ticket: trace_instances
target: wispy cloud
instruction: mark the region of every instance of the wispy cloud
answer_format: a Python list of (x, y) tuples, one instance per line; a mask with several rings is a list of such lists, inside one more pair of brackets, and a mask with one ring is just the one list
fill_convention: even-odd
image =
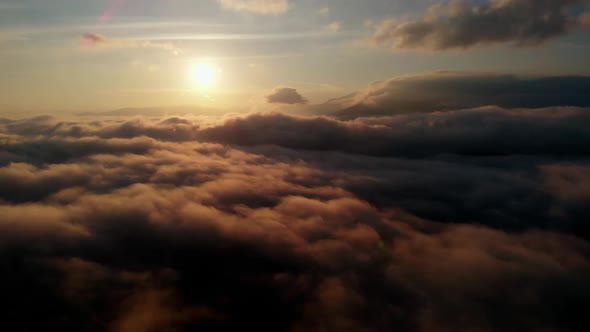
[(149, 48), (160, 49), (165, 50), (171, 52), (176, 55), (180, 54), (181, 50), (171, 43), (163, 43), (150, 41), (146, 41), (127, 39), (112, 39), (105, 37), (101, 35), (90, 33), (86, 33), (81, 36), (81, 40), (83, 45), (90, 47), (101, 47), (124, 48)]
[[(220, 40), (284, 40), (307, 39), (325, 38), (330, 37), (331, 30), (327, 30), (321, 31), (306, 31), (279, 33), (188, 33), (158, 34), (142, 36), (130, 38), (133, 40), (170, 41), (179, 41)], [(360, 36), (359, 34), (355, 34), (356, 37)]]
[(330, 14), (330, 8), (328, 7), (324, 7), (326, 8), (323, 8), (317, 11), (317, 14), (322, 16), (326, 16)]
[(238, 11), (242, 11), (255, 13), (260, 14), (281, 14), (286, 12), (289, 8), (289, 4), (288, 0), (217, 0), (223, 8)]
[(339, 32), (341, 29), (341, 23), (339, 22), (334, 22), (329, 24), (324, 27), (324, 30), (330, 32)]

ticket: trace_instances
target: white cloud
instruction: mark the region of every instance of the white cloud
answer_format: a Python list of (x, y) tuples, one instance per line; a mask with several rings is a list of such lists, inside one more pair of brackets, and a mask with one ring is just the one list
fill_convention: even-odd
[(326, 7), (324, 8), (323, 8), (317, 11), (318, 16), (319, 15), (326, 16), (330, 14), (330, 8)]
[(242, 11), (255, 13), (262, 14), (281, 14), (286, 12), (289, 8), (289, 4), (288, 0), (216, 0), (221, 4), (223, 8), (238, 11)]
[(339, 22), (334, 22), (329, 24), (324, 27), (324, 30), (330, 32), (336, 32), (340, 31), (341, 27), (341, 23)]

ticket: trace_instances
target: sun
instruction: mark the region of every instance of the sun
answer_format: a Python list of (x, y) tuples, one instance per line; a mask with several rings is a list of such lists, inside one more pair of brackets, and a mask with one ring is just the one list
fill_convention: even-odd
[(213, 87), (217, 81), (220, 70), (208, 63), (203, 62), (197, 64), (192, 67), (191, 72), (192, 79), (196, 83), (199, 88), (203, 89), (207, 89)]

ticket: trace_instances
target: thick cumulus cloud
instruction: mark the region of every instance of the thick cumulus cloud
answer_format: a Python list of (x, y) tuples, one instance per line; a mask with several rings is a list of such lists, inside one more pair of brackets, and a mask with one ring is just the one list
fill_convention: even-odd
[(509, 75), (487, 74), (464, 72), (451, 72), (447, 71), (426, 74), (395, 77), (391, 79), (372, 83), (367, 89), (344, 99), (340, 102), (348, 107), (336, 113), (338, 117), (347, 118), (388, 115), (415, 112), (427, 112), (453, 110), (464, 108), (471, 108), (488, 105), (494, 105), (506, 108), (536, 108), (554, 106), (567, 106), (590, 107), (590, 96), (587, 92), (587, 87), (590, 83), (590, 77), (586, 76), (524, 77)]
[(289, 0), (217, 0), (221, 5), (224, 8), (237, 11), (242, 11), (255, 13), (260, 14), (278, 14), (285, 13), (289, 8)]
[(247, 329), (274, 331), (575, 331), (586, 322), (585, 304), (590, 298), (589, 191), (589, 111), (582, 108), (511, 109), (484, 107), (440, 113), (421, 113), (345, 121), (324, 117), (303, 118), (277, 114), (261, 114), (221, 121), (201, 118), (79, 119), (64, 121), (49, 117), (16, 120), (0, 119), (0, 303), (11, 308), (1, 323), (7, 330), (112, 331), (233, 331)]
[(266, 102), (273, 104), (287, 104), (291, 105), (298, 104), (306, 104), (307, 101), (295, 88), (281, 87), (273, 90), (272, 93), (266, 96)]
[(441, 2), (429, 8), (420, 20), (401, 22), (392, 19), (383, 21), (377, 28), (372, 38), (373, 42), (378, 45), (386, 45), (393, 44), (396, 48), (407, 49), (444, 50), (453, 49), (464, 49), (480, 45), (485, 45), (499, 43), (510, 44), (516, 46), (528, 46), (540, 44), (552, 38), (564, 35), (574, 30), (584, 26), (584, 17), (574, 14), (580, 6), (589, 4), (588, 0), (497, 0), (475, 1), (456, 0), (449, 3)]

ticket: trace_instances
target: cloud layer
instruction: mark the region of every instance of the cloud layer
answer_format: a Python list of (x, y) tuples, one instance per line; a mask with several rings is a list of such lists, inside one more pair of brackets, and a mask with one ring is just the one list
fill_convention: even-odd
[(488, 74), (446, 71), (419, 75), (412, 75), (396, 77), (391, 79), (372, 83), (367, 89), (338, 101), (345, 109), (335, 114), (342, 118), (351, 118), (367, 116), (378, 116), (408, 113), (419, 113), (452, 110), (492, 105), (508, 108), (536, 108), (558, 106), (590, 107), (590, 97), (587, 92), (587, 87), (590, 83), (590, 77), (586, 76), (524, 77), (510, 75)]
[(483, 107), (476, 109), (340, 121), (332, 118), (261, 114), (227, 120), (188, 118), (56, 119), (47, 116), (20, 120), (0, 119), (0, 262), (2, 303), (12, 309), (2, 322), (8, 329), (78, 331), (232, 331), (249, 328), (272, 331), (573, 331), (586, 320), (584, 303), (590, 298), (590, 236), (588, 202), (590, 198), (589, 112), (582, 108), (511, 109)]
[(383, 21), (377, 28), (372, 38), (373, 42), (377, 45), (388, 45), (393, 44), (394, 48), (432, 50), (465, 49), (477, 46), (501, 43), (516, 46), (534, 46), (556, 37), (564, 35), (582, 26), (584, 18), (572, 14), (578, 6), (590, 4), (587, 0), (549, 0), (545, 1), (529, 0), (488, 0), (481, 2), (458, 0), (448, 4), (442, 3), (431, 6), (420, 20), (400, 22), (392, 19)]

